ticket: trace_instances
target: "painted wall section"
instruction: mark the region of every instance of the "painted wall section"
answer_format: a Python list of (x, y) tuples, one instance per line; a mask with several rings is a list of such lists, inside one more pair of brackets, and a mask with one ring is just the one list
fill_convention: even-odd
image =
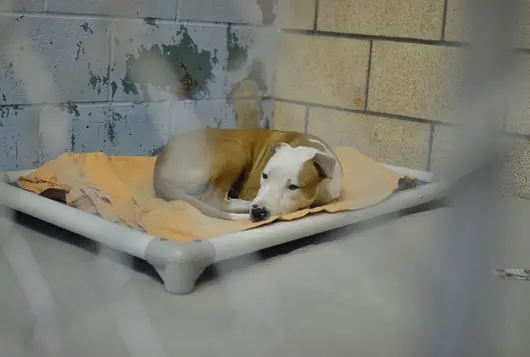
[[(234, 2), (232, 12), (221, 3), (187, 0), (92, 0), (83, 2), (64, 0), (36, 0), (6, 1), (0, 4), (0, 97), (0, 170), (33, 168), (66, 152), (103, 151), (111, 155), (154, 155), (172, 134), (207, 126), (223, 128), (248, 127), (270, 127), (272, 118), (274, 80), (279, 33), (275, 24), (275, 3), (263, 0)], [(212, 10), (220, 5), (225, 11)], [(206, 8), (214, 11), (207, 16)], [(237, 14), (238, 18), (227, 16)]]

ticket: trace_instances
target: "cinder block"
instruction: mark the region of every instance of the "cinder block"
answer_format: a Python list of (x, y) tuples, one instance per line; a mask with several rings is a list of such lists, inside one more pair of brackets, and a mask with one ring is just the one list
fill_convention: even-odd
[(461, 88), (460, 77), (461, 64), (460, 49), (440, 46), (390, 42), (384, 41), (375, 41), (373, 45), (368, 98), (368, 109), (372, 111), (427, 119), (450, 120), (441, 116), (450, 110)]
[[(470, 11), (472, 11), (470, 0), (448, 0), (445, 33), (445, 40), (452, 41), (465, 42), (469, 41), (470, 27), (472, 23), (469, 19)], [(530, 48), (530, 0), (523, 0), (518, 2), (518, 9), (516, 17), (514, 20), (517, 24), (516, 33), (516, 45), (519, 47)]]
[(154, 23), (149, 24), (132, 21), (117, 21), (112, 41), (113, 55), (110, 77), (111, 95), (114, 101), (151, 101), (183, 99), (225, 98), (225, 72), (227, 52), (226, 41), (226, 26), (202, 26)]
[(276, 101), (268, 98), (269, 99), (262, 99), (260, 100), (262, 115), (262, 119), (260, 125), (260, 127), (264, 128), (271, 129), (273, 125), (274, 110), (274, 106)]
[(172, 19), (176, 19), (177, 3), (178, 0), (158, 0), (154, 1), (144, 0), (92, 0), (88, 1), (70, 0), (48, 0), (47, 10), (55, 12), (66, 13), (105, 15), (131, 17), (156, 18)]
[(348, 0), (321, 0), (319, 4), (318, 19), (318, 30), (346, 33), (425, 39), (437, 40), (441, 38), (444, 6), (444, 0), (358, 0), (354, 1)]
[(41, 163), (45, 163), (56, 158), (65, 152), (73, 151), (71, 142), (75, 139), (72, 133), (72, 129), (73, 121), (77, 119), (81, 114), (82, 110), (75, 104), (69, 103), (58, 106), (46, 106), (38, 110), (39, 132), (39, 146)]
[(177, 134), (184, 133), (188, 131), (208, 127), (219, 128), (223, 129), (269, 127), (272, 115), (272, 100), (248, 99), (239, 99), (233, 102), (228, 102), (225, 100), (208, 100), (177, 102), (173, 103), (172, 115), (171, 134)]
[(170, 134), (170, 129), (172, 114), (172, 107), (170, 102), (159, 102), (161, 103), (138, 104), (90, 105), (82, 105), (70, 104), (45, 108), (41, 110), (39, 115), (42, 157), (44, 162), (54, 159), (64, 152), (86, 153), (102, 151), (109, 155), (149, 155), (166, 142)]
[(448, 167), (452, 159), (454, 162), (456, 151), (455, 130), (458, 130), (453, 127), (435, 125), (433, 135), (430, 165), (430, 171), (437, 175), (441, 175), (445, 174), (444, 169)]
[(530, 141), (522, 138), (508, 140), (512, 147), (509, 155), (504, 173), (504, 190), (521, 198), (530, 199)]
[(277, 14), (280, 19), (280, 24), (282, 28), (293, 29), (300, 29), (309, 30), (313, 29), (315, 18), (315, 14), (316, 0), (279, 0)]
[(33, 109), (14, 106), (2, 106), (0, 110), (0, 171), (18, 170), (36, 168), (39, 164), (38, 141), (39, 143), (37, 112)]
[(225, 128), (236, 128), (235, 114), (231, 105), (224, 100), (201, 100), (199, 101), (193, 101), (177, 102), (173, 103), (172, 114), (171, 133), (174, 135), (206, 127)]
[(172, 112), (170, 102), (160, 102), (162, 103), (138, 104), (116, 104), (108, 106), (86, 106), (78, 108), (79, 115), (75, 115), (73, 119), (71, 142), (71, 151), (83, 153), (98, 151), (103, 151), (109, 155), (120, 155), (133, 156), (154, 154), (159, 147), (166, 143), (169, 136)]
[(510, 89), (510, 93), (508, 93), (508, 108), (509, 110), (506, 116), (506, 131), (524, 134), (530, 134), (530, 56), (526, 54), (518, 56), (514, 70), (513, 85)]
[(367, 71), (369, 56), (369, 41), (343, 38), (290, 34), (285, 33), (280, 38), (279, 60), (276, 78), (276, 97), (284, 99), (307, 102), (356, 109), (364, 109)]
[(275, 101), (273, 125), (274, 129), (280, 130), (293, 131), (298, 132), (305, 133), (306, 128), (306, 118), (307, 106), (295, 104)]
[(41, 12), (43, 9), (43, 0), (3, 0), (0, 3), (0, 11), (10, 12), (11, 11), (36, 12)]
[(273, 92), (274, 81), (276, 72), (276, 68), (279, 40), (279, 32), (270, 29), (262, 28), (239, 27), (227, 26), (227, 40), (226, 44), (227, 52), (226, 72), (227, 78), (228, 95), (231, 97), (252, 97), (271, 96)]
[(335, 146), (348, 146), (355, 147), (364, 154), (380, 162), (416, 169), (426, 170), (428, 160), (428, 148), (430, 133), (430, 125), (426, 124), (351, 113), (334, 110), (318, 108), (310, 108), (307, 131), (311, 134), (318, 136)]
[(272, 100), (269, 99), (265, 100), (259, 99), (236, 99), (231, 104), (235, 117), (236, 127), (242, 129), (265, 128), (270, 128), (272, 115)]
[(447, 9), (445, 29), (445, 39), (449, 41), (466, 41), (466, 34), (468, 31), (468, 27), (466, 30), (466, 16), (468, 15), (467, 10), (469, 2), (468, 0), (448, 0)]
[(57, 103), (71, 101), (95, 101), (108, 99), (109, 33), (109, 22), (102, 20), (90, 20), (34, 17), (28, 16), (17, 18), (6, 16), (0, 16), (0, 22), (10, 23), (15, 30), (0, 39), (0, 71), (4, 74), (0, 79), (0, 95), (4, 103), (14, 104), (25, 103)]
[(272, 24), (276, 19), (276, 12), (275, 7), (278, 0), (180, 0), (178, 20), (193, 20), (215, 22), (241, 23), (256, 24)]

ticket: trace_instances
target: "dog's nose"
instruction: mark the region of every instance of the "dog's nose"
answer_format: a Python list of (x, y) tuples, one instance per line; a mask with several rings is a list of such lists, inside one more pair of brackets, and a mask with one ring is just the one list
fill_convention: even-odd
[(269, 212), (266, 207), (261, 207), (255, 204), (251, 206), (250, 214), (250, 218), (255, 222), (263, 221), (269, 218), (270, 213)]

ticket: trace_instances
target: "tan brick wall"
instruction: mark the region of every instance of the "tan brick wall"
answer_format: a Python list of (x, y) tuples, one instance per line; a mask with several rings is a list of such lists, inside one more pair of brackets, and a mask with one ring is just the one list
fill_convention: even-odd
[(348, 33), (401, 37), (405, 37), (436, 40), (440, 38), (442, 30), (444, 4), (444, 0), (325, 0), (320, 0), (318, 15), (318, 30)]
[(428, 162), (428, 145), (430, 134), (430, 125), (408, 121), (377, 117), (331, 109), (317, 108), (310, 108), (307, 129), (308, 133), (318, 136), (332, 145), (337, 146), (351, 146), (355, 147), (365, 154), (377, 160), (411, 168), (425, 170)]
[[(308, 132), (320, 136), (335, 145), (347, 145), (356, 147), (370, 157), (383, 162), (420, 169), (439, 170), (445, 160), (451, 158), (451, 130), (462, 119), (450, 114), (460, 90), (460, 68), (466, 51), (461, 48), (465, 42), (468, 0), (279, 0), (283, 28), (280, 47), (274, 96), (276, 100), (274, 128)], [(517, 137), (510, 174), (512, 185), (519, 196), (530, 197), (528, 182), (530, 173), (530, 54), (520, 54), (515, 74), (520, 86), (512, 88), (510, 110), (505, 127), (507, 132)], [(518, 47), (530, 49), (530, 0), (523, 0), (524, 6), (520, 14)]]
[(370, 46), (370, 41), (287, 33), (280, 37), (280, 55), (278, 66), (276, 84), (276, 93), (277, 98), (357, 109), (364, 109)]
[(453, 47), (385, 41), (374, 41), (372, 50), (368, 109), (377, 112), (420, 118), (428, 120), (446, 120), (440, 118), (445, 109), (450, 108), (452, 93), (457, 84), (457, 72), (453, 71), (458, 60), (458, 49)]
[(280, 0), (278, 13), (281, 20), (281, 25), (283, 28), (313, 30), (315, 19), (315, 9), (317, 1), (315, 0)]
[(273, 118), (273, 128), (276, 129), (292, 131), (304, 133), (306, 130), (306, 119), (308, 107), (304, 105), (293, 104), (276, 101), (275, 104)]

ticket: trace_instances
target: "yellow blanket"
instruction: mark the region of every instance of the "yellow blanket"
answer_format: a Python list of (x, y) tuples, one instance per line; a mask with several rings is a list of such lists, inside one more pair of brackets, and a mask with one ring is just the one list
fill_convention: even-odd
[(184, 202), (168, 202), (155, 198), (152, 180), (155, 157), (110, 157), (101, 152), (85, 154), (66, 153), (54, 160), (47, 163), (32, 173), (19, 179), (18, 186), (33, 193), (40, 194), (47, 190), (53, 189), (63, 191), (66, 204), (90, 213), (98, 214), (105, 219), (125, 226), (140, 230), (154, 236), (162, 237), (178, 242), (184, 242), (196, 239), (208, 238), (269, 224), (276, 220), (293, 220), (319, 211), (334, 212), (364, 208), (380, 202), (391, 194), (398, 185), (399, 175), (363, 155), (353, 148), (337, 148), (336, 151), (344, 168), (345, 182), (343, 194), (339, 201), (326, 206), (300, 211), (281, 217), (274, 217), (265, 222), (254, 223), (250, 221), (226, 221), (205, 216), (192, 206)]

